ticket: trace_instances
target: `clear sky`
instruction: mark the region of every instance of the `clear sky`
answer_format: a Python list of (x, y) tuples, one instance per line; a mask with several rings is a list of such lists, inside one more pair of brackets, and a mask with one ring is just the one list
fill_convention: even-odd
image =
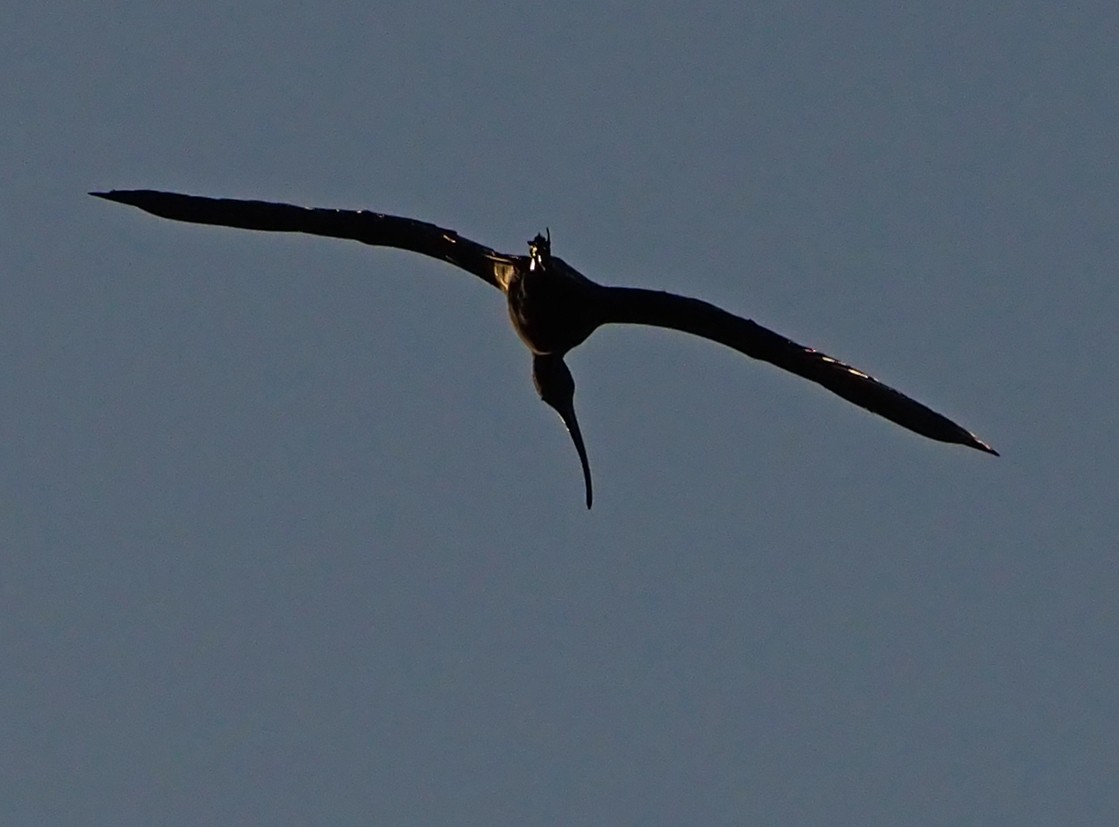
[[(1119, 280), (1119, 9), (1112, 3), (552, 3), (55, 3), (10, 4), (0, 15), (0, 496), (0, 823), (16, 825), (1107, 824), (1119, 809), (1119, 529), (1116, 436)], [(1001, 459), (919, 438), (802, 380), (697, 339), (650, 329), (603, 329), (569, 357), (596, 484), (595, 510), (586, 512), (577, 459), (555, 413), (539, 401), (500, 295), (463, 272), (423, 257), (344, 242), (179, 225), (84, 195), (105, 188), (151, 188), (398, 213), (440, 223), (510, 253), (548, 226), (556, 253), (596, 280), (698, 295), (848, 361), (956, 419), (1002, 451)]]

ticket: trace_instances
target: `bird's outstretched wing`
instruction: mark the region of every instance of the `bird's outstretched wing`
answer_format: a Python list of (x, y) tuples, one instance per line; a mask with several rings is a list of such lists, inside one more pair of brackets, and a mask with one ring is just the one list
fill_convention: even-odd
[(391, 247), (416, 252), (445, 261), (472, 273), (500, 290), (507, 281), (510, 269), (517, 266), (518, 257), (504, 255), (461, 236), (455, 232), (426, 222), (374, 212), (303, 207), (286, 204), (246, 200), (212, 198), (148, 190), (115, 190), (89, 193), (97, 197), (134, 206), (157, 216), (180, 221), (262, 231), (297, 232), (329, 237), (354, 240), (370, 245)]
[(738, 317), (706, 302), (669, 293), (635, 288), (605, 287), (602, 294), (602, 323), (635, 323), (669, 328), (710, 339), (757, 359), (765, 361), (817, 383), (853, 403), (913, 431), (935, 440), (964, 445), (996, 455), (996, 451), (973, 434), (945, 417), (863, 372), (825, 354), (792, 341), (749, 320)]

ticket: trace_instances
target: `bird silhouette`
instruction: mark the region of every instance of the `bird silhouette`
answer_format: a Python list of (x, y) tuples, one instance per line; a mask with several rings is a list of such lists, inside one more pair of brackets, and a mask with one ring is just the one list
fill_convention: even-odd
[(593, 500), (590, 466), (574, 408), (575, 382), (563, 358), (603, 324), (640, 324), (672, 329), (706, 338), (815, 382), (851, 402), (926, 437), (998, 455), (995, 450), (960, 425), (852, 366), (698, 299), (648, 289), (607, 286), (593, 282), (551, 252), (550, 235), (537, 235), (529, 244), (528, 256), (500, 253), (434, 224), (375, 212), (303, 207), (271, 202), (203, 197), (149, 190), (116, 190), (89, 194), (136, 207), (157, 216), (180, 221), (262, 231), (298, 232), (412, 251), (436, 258), (468, 271), (504, 293), (513, 327), (532, 354), (532, 378), (542, 400), (557, 411), (572, 438), (582, 469), (588, 510)]

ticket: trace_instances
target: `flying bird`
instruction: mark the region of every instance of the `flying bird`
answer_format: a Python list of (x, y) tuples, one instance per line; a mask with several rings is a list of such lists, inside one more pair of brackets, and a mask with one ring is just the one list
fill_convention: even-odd
[(998, 455), (994, 449), (960, 425), (852, 366), (698, 299), (648, 289), (608, 286), (593, 282), (551, 252), (550, 234), (537, 236), (528, 243), (528, 255), (501, 253), (428, 222), (373, 212), (305, 207), (260, 201), (212, 198), (148, 190), (116, 190), (89, 194), (136, 207), (157, 216), (180, 221), (262, 231), (298, 232), (412, 251), (448, 262), (478, 277), (504, 293), (513, 327), (532, 355), (532, 378), (542, 400), (557, 411), (572, 438), (582, 469), (588, 510), (593, 498), (590, 467), (574, 407), (575, 383), (563, 357), (603, 324), (642, 324), (672, 329), (706, 338), (815, 382), (851, 402), (926, 437)]

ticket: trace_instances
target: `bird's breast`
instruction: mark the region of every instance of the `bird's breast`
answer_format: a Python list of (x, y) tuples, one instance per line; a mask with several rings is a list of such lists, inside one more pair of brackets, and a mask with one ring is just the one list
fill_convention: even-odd
[(536, 354), (562, 354), (583, 342), (598, 325), (596, 293), (598, 286), (558, 260), (553, 259), (549, 267), (535, 270), (523, 270), (510, 282), (507, 297), (509, 313), (514, 329), (525, 344)]

